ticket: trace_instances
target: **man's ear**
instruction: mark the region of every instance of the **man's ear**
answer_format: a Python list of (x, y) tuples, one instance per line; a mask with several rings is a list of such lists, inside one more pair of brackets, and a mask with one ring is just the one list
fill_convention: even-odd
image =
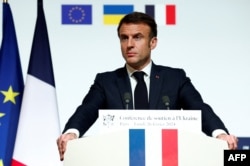
[(157, 37), (153, 37), (150, 42), (150, 47), (152, 51), (157, 45)]

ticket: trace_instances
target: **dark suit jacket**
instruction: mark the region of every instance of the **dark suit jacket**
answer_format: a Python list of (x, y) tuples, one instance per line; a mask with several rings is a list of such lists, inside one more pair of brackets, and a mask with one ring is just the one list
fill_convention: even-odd
[[(202, 110), (202, 131), (206, 134), (210, 136), (215, 129), (222, 129), (228, 132), (220, 118), (215, 114), (210, 106), (203, 102), (202, 97), (192, 84), (190, 80), (182, 69), (178, 69), (162, 66), (158, 66), (153, 63), (152, 66), (150, 78), (149, 103), (149, 109), (166, 109), (166, 106), (162, 100), (162, 96), (168, 96), (170, 100), (170, 110), (178, 110), (182, 109), (187, 110)], [(97, 74), (94, 82), (82, 103), (68, 121), (63, 132), (70, 128), (74, 128), (79, 130), (81, 136), (85, 133), (96, 120), (98, 116), (98, 109), (126, 109), (126, 104), (124, 98), (124, 94), (128, 92), (131, 94), (131, 87), (129, 78), (125, 66), (114, 71)], [(133, 99), (129, 104), (129, 109), (133, 109)]]

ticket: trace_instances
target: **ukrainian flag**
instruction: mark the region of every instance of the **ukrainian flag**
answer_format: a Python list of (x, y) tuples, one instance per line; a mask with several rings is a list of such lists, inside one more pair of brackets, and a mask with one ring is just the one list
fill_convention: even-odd
[(115, 25), (119, 23), (119, 22), (122, 18), (124, 16), (127, 14), (128, 14), (134, 11), (134, 6), (132, 5), (104, 5), (103, 8), (104, 14), (103, 18), (104, 24), (111, 25)]

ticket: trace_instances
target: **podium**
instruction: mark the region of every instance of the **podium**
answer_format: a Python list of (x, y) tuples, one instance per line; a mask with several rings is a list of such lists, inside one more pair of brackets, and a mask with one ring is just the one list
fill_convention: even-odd
[[(65, 153), (64, 166), (127, 166), (131, 166), (130, 161), (129, 139), (131, 139), (129, 135), (130, 134), (129, 129), (125, 130), (119, 131), (82, 138), (74, 140), (68, 142), (67, 149)], [(178, 161), (176, 162), (169, 161), (173, 164), (166, 164), (166, 166), (223, 166), (223, 155), (224, 149), (227, 149), (227, 142), (213, 138), (200, 134), (177, 130), (178, 139), (177, 137), (178, 146), (177, 155)], [(146, 151), (145, 160), (146, 166), (163, 166), (162, 151), (161, 146), (161, 142), (158, 138), (157, 133), (161, 133), (156, 130), (152, 131), (145, 131), (150, 135), (156, 138), (150, 138), (150, 140), (156, 139), (154, 142), (149, 142), (151, 146), (146, 143), (145, 147)], [(144, 166), (142, 165), (136, 165), (139, 166)], [(146, 147), (149, 146), (149, 149)], [(147, 134), (145, 137), (147, 138)]]
[[(223, 166), (224, 160), (224, 150), (229, 148), (225, 141), (206, 136), (201, 132), (195, 132), (191, 130), (185, 130), (184, 125), (176, 124), (177, 128), (171, 127), (170, 128), (162, 126), (154, 128), (155, 127), (147, 127), (137, 128), (128, 126), (117, 131), (117, 126), (114, 124), (119, 124), (113, 118), (112, 121), (115, 130), (103, 133), (99, 133), (95, 135), (81, 138), (74, 140), (68, 142), (64, 158), (64, 166), (142, 166)], [(168, 117), (182, 117), (182, 115), (187, 115), (185, 111), (178, 112), (170, 111), (165, 114), (163, 119), (171, 119)], [(107, 113), (113, 117), (120, 117), (116, 119), (123, 123), (121, 120), (120, 115), (114, 115), (113, 109), (111, 113)], [(108, 126), (105, 120), (105, 125), (103, 129), (111, 128), (109, 120)], [(148, 119), (144, 119), (141, 124), (148, 124)], [(136, 117), (140, 117), (140, 112), (136, 111)], [(154, 119), (156, 112), (150, 115)], [(141, 116), (145, 116), (145, 112), (143, 112)], [(106, 112), (104, 114), (106, 118)]]

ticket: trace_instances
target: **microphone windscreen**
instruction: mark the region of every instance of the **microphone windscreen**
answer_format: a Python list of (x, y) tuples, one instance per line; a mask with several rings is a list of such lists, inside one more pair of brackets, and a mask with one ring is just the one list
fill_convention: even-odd
[(126, 103), (127, 101), (127, 103), (131, 100), (131, 96), (129, 92), (125, 92), (127, 93), (124, 93), (124, 99)]
[(164, 104), (169, 104), (170, 102), (170, 100), (168, 96), (164, 96), (163, 95), (162, 100)]

